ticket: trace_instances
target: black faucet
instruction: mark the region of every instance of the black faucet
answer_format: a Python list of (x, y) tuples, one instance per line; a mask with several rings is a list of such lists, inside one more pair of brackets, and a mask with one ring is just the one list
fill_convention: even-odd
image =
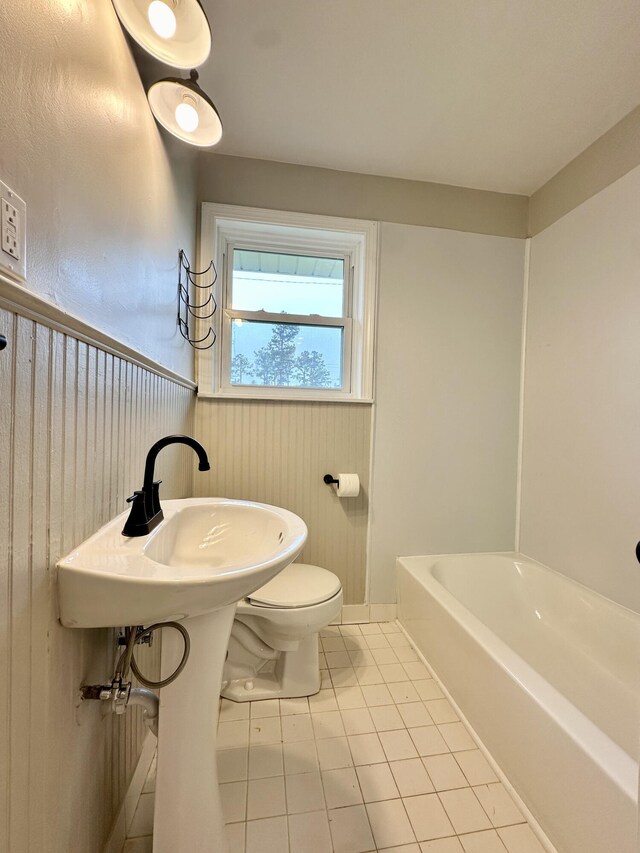
[(168, 445), (177, 443), (189, 446), (197, 453), (199, 460), (198, 470), (203, 471), (211, 470), (206, 452), (200, 443), (188, 436), (182, 435), (169, 435), (155, 442), (150, 449), (147, 455), (145, 466), (143, 487), (128, 498), (127, 502), (132, 503), (131, 510), (121, 534), (129, 537), (144, 536), (151, 532), (164, 518), (159, 497), (159, 488), (161, 481), (154, 481), (154, 471), (156, 459), (160, 451)]

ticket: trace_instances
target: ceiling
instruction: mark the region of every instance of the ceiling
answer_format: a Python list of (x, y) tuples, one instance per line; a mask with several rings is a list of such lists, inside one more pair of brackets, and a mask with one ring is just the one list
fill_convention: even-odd
[(213, 55), (201, 71), (201, 80), (223, 117), (225, 135), (216, 152), (357, 172), (437, 182), (529, 195), (640, 102), (640, 5), (637, 0), (321, 0), (203, 0), (213, 28)]

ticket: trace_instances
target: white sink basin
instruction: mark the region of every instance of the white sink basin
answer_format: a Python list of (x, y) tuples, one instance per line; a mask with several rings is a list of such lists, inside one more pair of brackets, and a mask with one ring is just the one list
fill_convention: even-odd
[(120, 514), (58, 563), (60, 620), (64, 626), (78, 628), (147, 625), (159, 621), (178, 620), (202, 614), (234, 603), (267, 582), (299, 554), (307, 538), (307, 528), (302, 520), (287, 510), (262, 504), (218, 498), (194, 498), (163, 501), (164, 521), (147, 536), (128, 538), (121, 533), (127, 513)]

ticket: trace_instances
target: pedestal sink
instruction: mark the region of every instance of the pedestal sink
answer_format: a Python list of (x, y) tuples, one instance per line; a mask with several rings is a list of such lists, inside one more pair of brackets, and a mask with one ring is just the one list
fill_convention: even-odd
[[(227, 848), (217, 780), (216, 757), (216, 730), (222, 673), (236, 602), (267, 582), (300, 554), (308, 533), (303, 520), (283, 509), (262, 504), (214, 498), (163, 501), (164, 519), (148, 536), (126, 538), (120, 533), (127, 513), (118, 516), (58, 563), (58, 591), (61, 623), (69, 628), (116, 627), (180, 620), (191, 637), (191, 655), (178, 679), (161, 690), (153, 853), (226, 853)], [(166, 631), (162, 647), (162, 678), (174, 670), (182, 654), (182, 640), (176, 631)]]

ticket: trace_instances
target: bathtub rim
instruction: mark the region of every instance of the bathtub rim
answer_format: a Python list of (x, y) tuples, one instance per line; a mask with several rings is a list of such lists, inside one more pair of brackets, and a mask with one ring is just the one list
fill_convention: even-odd
[[(423, 564), (424, 574), (417, 575), (405, 561), (432, 561), (443, 558), (483, 556), (504, 556), (514, 558), (522, 558), (552, 572), (563, 579), (582, 587), (583, 585), (517, 551), (500, 552), (491, 551), (448, 554), (418, 555), (396, 558), (396, 569), (400, 566), (411, 574), (459, 625), (462, 629), (479, 643), (484, 651), (507, 676), (515, 680), (535, 704), (542, 708), (576, 745), (585, 752), (592, 755), (606, 776), (627, 796), (638, 806), (638, 783), (639, 763), (605, 733), (578, 708), (565, 697), (493, 631), (469, 610), (432, 575), (428, 565)], [(612, 771), (612, 764), (620, 770), (617, 776)], [(567, 724), (567, 719), (572, 721), (571, 729)], [(549, 698), (551, 702), (544, 702), (543, 698)], [(618, 607), (626, 608), (613, 602)]]

